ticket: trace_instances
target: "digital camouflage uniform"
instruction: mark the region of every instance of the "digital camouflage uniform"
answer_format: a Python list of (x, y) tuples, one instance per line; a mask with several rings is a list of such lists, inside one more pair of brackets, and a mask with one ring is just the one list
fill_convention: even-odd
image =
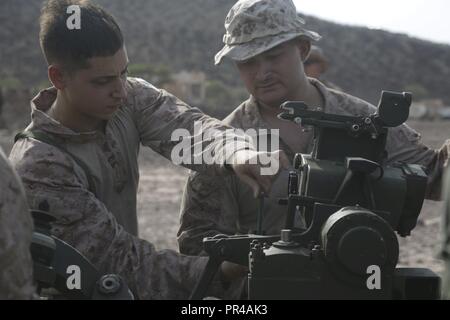
[(34, 294), (32, 261), (30, 251), (30, 246), (33, 228), (33, 224), (31, 216), (28, 209), (25, 193), (19, 179), (8, 162), (2, 150), (0, 148), (0, 258), (0, 300), (11, 299), (30, 299), (34, 298)]
[[(200, 173), (192, 173), (188, 180), (183, 197), (181, 211), (181, 224), (178, 234), (180, 252), (187, 254), (202, 254), (202, 238), (218, 234), (246, 234), (256, 229), (258, 206), (258, 201), (252, 197), (251, 190), (233, 177), (213, 177)], [(297, 15), (296, 8), (291, 0), (239, 0), (228, 13), (225, 24), (224, 48), (215, 56), (215, 61), (218, 65), (225, 56), (237, 62), (247, 60), (280, 44), (300, 36), (315, 40), (321, 39), (317, 33), (304, 29), (304, 22)], [(448, 142), (439, 152), (428, 148), (420, 143), (420, 135), (406, 125), (390, 130), (387, 143), (388, 164), (400, 161), (424, 165), (430, 176), (429, 198), (436, 199), (440, 196), (440, 183), (443, 165), (448, 156)], [(360, 99), (326, 87), (318, 80), (308, 79), (318, 90), (324, 99), (324, 112), (347, 115), (370, 115), (376, 111), (376, 107)], [(285, 198), (287, 194), (287, 181), (288, 171), (284, 171), (273, 184), (271, 193), (265, 202), (263, 230), (268, 234), (276, 234), (284, 227), (286, 208), (278, 206), (278, 198)], [(223, 121), (236, 128), (247, 129), (271, 129), (261, 117), (256, 100), (252, 97), (243, 103)], [(312, 148), (312, 132), (306, 132), (298, 137), (302, 149), (292, 150), (280, 138), (280, 148), (292, 159), (296, 153), (309, 153)], [(300, 225), (302, 221), (297, 220)]]
[[(128, 95), (125, 103), (106, 124), (105, 132), (76, 133), (54, 120), (46, 113), (56, 98), (57, 90), (53, 88), (42, 91), (32, 102), (32, 122), (28, 129), (44, 131), (59, 140), (68, 152), (64, 152), (59, 148), (31, 138), (19, 140), (12, 149), (10, 157), (23, 181), (31, 208), (37, 208), (44, 203), (49, 206), (50, 212), (58, 218), (52, 229), (53, 234), (72, 245), (88, 258), (102, 273), (118, 273), (124, 278), (140, 299), (182, 299), (188, 297), (206, 264), (205, 258), (181, 256), (172, 250), (156, 251), (151, 243), (138, 238), (137, 225), (136, 199), (139, 176), (138, 157), (140, 145), (148, 146), (170, 160), (172, 148), (179, 142), (171, 141), (171, 134), (175, 129), (184, 128), (193, 133), (194, 121), (202, 121), (204, 128), (220, 130), (230, 129), (220, 122), (204, 115), (197, 109), (191, 108), (167, 92), (157, 89), (141, 79), (129, 78), (127, 84)], [(240, 137), (229, 135), (225, 138), (200, 140), (206, 153), (209, 147), (216, 150), (215, 158), (217, 165), (207, 166), (203, 164), (187, 166), (192, 169), (206, 171), (216, 174), (226, 174), (229, 170), (225, 168), (221, 150), (233, 143), (237, 150), (252, 147)], [(87, 167), (88, 172), (79, 165), (71, 155), (76, 155)], [(88, 181), (93, 181), (93, 188)]]

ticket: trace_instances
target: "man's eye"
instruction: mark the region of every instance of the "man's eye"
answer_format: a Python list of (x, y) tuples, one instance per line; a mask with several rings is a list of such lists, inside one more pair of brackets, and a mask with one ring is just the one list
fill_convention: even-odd
[(109, 83), (109, 80), (107, 79), (97, 79), (99, 80), (94, 80), (93, 83), (97, 85), (104, 85)]
[(277, 58), (282, 54), (278, 52), (277, 53), (273, 53), (269, 55), (268, 56), (269, 59), (275, 59)]
[(238, 62), (238, 65), (243, 66), (249, 66), (253, 64), (254, 64), (255, 60), (253, 59), (250, 59), (246, 60)]

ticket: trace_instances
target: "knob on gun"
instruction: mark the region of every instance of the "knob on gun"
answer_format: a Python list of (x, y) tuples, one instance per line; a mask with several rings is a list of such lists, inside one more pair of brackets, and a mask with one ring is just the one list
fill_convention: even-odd
[[(299, 175), (296, 171), (292, 171), (289, 173), (288, 184), (288, 197), (293, 196), (297, 196), (299, 193)], [(297, 211), (296, 205), (294, 206), (291, 201), (288, 200), (288, 206), (286, 220), (286, 229), (293, 229), (295, 222), (295, 218)]]
[(307, 110), (308, 106), (303, 102), (286, 102), (280, 106), (280, 109), (284, 111), (278, 115), (278, 118), (282, 120), (286, 120), (293, 121), (299, 124), (301, 123), (301, 111)]
[(298, 195), (299, 191), (299, 176), (297, 172), (293, 171), (292, 170), (289, 174), (288, 183), (288, 195)]

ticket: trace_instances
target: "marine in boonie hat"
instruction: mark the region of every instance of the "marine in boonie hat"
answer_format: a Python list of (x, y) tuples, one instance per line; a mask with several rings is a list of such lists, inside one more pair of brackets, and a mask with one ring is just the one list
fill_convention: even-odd
[(228, 57), (233, 60), (238, 61), (242, 61), (246, 60), (275, 47), (280, 44), (300, 36), (304, 36), (312, 40), (317, 41), (322, 37), (317, 33), (304, 28), (305, 21), (299, 17), (294, 4), (291, 0), (240, 0), (232, 7), (227, 16), (225, 22), (225, 26), (226, 32), (223, 39), (225, 45), (215, 56), (215, 65), (219, 65), (224, 57)]

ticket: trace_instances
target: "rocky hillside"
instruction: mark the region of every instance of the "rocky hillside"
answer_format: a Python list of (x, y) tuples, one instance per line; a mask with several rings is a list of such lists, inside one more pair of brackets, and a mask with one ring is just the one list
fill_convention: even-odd
[[(309, 26), (323, 35), (320, 44), (328, 55), (331, 65), (327, 78), (349, 92), (376, 103), (381, 89), (398, 90), (413, 89), (421, 97), (441, 98), (450, 105), (450, 46), (433, 43), (383, 31), (335, 24), (307, 16), (306, 20)], [(228, 64), (217, 68), (213, 66), (213, 56), (221, 47), (224, 16), (235, 1), (229, 0), (96, 0), (116, 16), (125, 33), (130, 59), (135, 63), (167, 65), (174, 73), (183, 69), (200, 70), (205, 71), (210, 79), (218, 80), (232, 87), (241, 86), (236, 70)], [(43, 86), (46, 80), (46, 70), (38, 43), (38, 16), (42, 0), (1, 0), (0, 5), (0, 83), (3, 87), (20, 86), (36, 87)]]

